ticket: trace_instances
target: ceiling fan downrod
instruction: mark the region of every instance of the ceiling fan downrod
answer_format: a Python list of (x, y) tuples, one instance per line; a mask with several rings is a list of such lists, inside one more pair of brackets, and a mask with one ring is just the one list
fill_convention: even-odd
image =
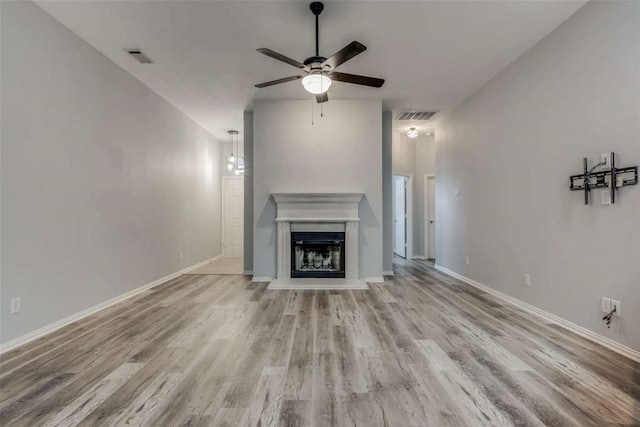
[(316, 57), (319, 57), (319, 16), (322, 12), (324, 10), (324, 6), (322, 2), (316, 2), (318, 1), (310, 3), (310, 9), (315, 16), (315, 37)]

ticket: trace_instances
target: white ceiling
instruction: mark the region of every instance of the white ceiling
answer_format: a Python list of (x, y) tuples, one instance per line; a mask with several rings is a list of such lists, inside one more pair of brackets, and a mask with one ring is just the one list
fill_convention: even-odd
[[(297, 74), (297, 69), (255, 52), (256, 48), (267, 47), (301, 62), (314, 53), (314, 20), (306, 1), (38, 1), (38, 5), (221, 140), (227, 141), (227, 129), (235, 128), (242, 131), (243, 111), (250, 109), (253, 99), (311, 99), (298, 81), (263, 89), (255, 89), (254, 84)], [(355, 39), (366, 45), (368, 50), (339, 67), (341, 71), (387, 79), (383, 88), (377, 89), (336, 82), (329, 92), (330, 99), (382, 99), (384, 110), (418, 109), (423, 110), (447, 110), (458, 104), (581, 7), (586, 1), (410, 1), (328, 1), (320, 18), (320, 54), (327, 57)], [(157, 63), (142, 66), (122, 50), (131, 47), (140, 48)]]

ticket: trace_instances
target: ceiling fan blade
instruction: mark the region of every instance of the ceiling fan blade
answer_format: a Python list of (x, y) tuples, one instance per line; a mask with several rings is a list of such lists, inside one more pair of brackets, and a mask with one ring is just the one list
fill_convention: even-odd
[(255, 87), (260, 88), (262, 88), (274, 85), (291, 81), (297, 80), (302, 78), (302, 76), (290, 76), (292, 77), (288, 77), (275, 80), (259, 84), (256, 84)]
[(356, 41), (353, 41), (335, 54), (324, 61), (322, 65), (324, 66), (327, 65), (331, 67), (331, 70), (335, 70), (335, 68), (352, 58), (361, 53), (367, 49), (364, 45)]
[(326, 91), (325, 93), (319, 94), (316, 95), (316, 100), (318, 104), (323, 103), (329, 101), (328, 96)]
[(361, 85), (379, 88), (384, 84), (385, 80), (377, 78), (370, 77), (338, 72), (333, 72), (328, 74), (332, 80)]
[(305, 69), (305, 65), (299, 62), (285, 56), (269, 49), (265, 48), (258, 48), (257, 51), (267, 56), (271, 57), (275, 59), (289, 64), (301, 69)]

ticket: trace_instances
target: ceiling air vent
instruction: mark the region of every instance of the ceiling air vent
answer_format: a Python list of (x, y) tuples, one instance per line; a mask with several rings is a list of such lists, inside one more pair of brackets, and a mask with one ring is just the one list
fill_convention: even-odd
[(126, 49), (124, 50), (128, 53), (141, 63), (144, 64), (151, 64), (155, 62), (152, 60), (147, 56), (139, 49)]
[(414, 120), (421, 121), (428, 120), (435, 115), (437, 111), (428, 112), (412, 111), (403, 111), (397, 116), (396, 120), (409, 120), (413, 121)]

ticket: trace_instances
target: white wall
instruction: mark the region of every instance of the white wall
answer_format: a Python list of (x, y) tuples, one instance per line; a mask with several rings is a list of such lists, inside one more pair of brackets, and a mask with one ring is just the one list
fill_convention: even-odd
[[(640, 2), (590, 2), (441, 121), (437, 128), (437, 260), (438, 264), (542, 309), (640, 350), (640, 267), (637, 246), (640, 241), (640, 186), (626, 187), (619, 192), (619, 203), (609, 206), (599, 205), (600, 190), (594, 191), (594, 204), (584, 206), (582, 193), (569, 191), (569, 175), (582, 172), (582, 157), (588, 157), (592, 165), (601, 153), (618, 152), (621, 166), (639, 165), (640, 159)], [(602, 295), (622, 301), (622, 320), (607, 330), (599, 308)], [(532, 287), (523, 287), (524, 273), (532, 274)], [(471, 266), (465, 266), (465, 255), (471, 258)], [(462, 189), (459, 198), (453, 194), (456, 188)]]
[[(221, 152), (220, 143), (151, 91), (31, 2), (2, 2), (2, 92), (1, 225), (2, 229), (1, 316), (1, 341), (6, 342), (220, 253), (220, 218)], [(22, 298), (22, 312), (9, 314), (9, 299), (18, 296)]]
[(412, 203), (413, 209), (412, 214), (412, 246), (413, 256), (422, 257), (426, 255), (425, 242), (425, 226), (426, 220), (424, 206), (424, 175), (435, 173), (435, 137), (421, 134), (415, 139), (410, 138), (404, 133), (395, 131), (393, 135), (393, 174), (412, 176), (412, 189), (413, 198)]
[[(270, 197), (271, 193), (288, 192), (361, 192), (365, 194), (360, 206), (360, 265), (362, 277), (382, 277), (383, 244), (382, 238), (382, 109), (380, 100), (353, 101), (333, 100), (324, 105), (324, 117), (319, 116), (319, 108), (312, 100), (306, 101), (255, 101), (253, 115), (254, 241), (253, 250), (253, 274), (258, 277), (274, 277), (276, 270), (276, 205)], [(312, 105), (316, 114), (312, 125)]]

